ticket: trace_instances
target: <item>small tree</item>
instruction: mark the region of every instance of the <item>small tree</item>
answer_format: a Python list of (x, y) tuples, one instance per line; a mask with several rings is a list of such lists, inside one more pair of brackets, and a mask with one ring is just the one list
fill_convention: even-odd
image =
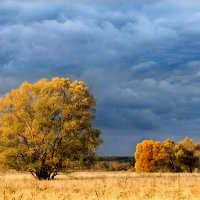
[(183, 171), (192, 172), (196, 166), (197, 167), (198, 167), (200, 156), (200, 144), (195, 142), (190, 138), (186, 137), (185, 139), (176, 144), (175, 151), (175, 156), (177, 161), (179, 165), (182, 170)]
[(73, 82), (66, 78), (54, 78), (51, 80), (44, 79), (33, 84), (25, 82), (17, 89), (13, 90), (0, 99), (0, 140), (1, 162), (5, 166), (20, 170), (25, 170), (30, 172), (39, 179), (54, 179), (58, 172), (64, 168), (76, 165), (81, 166), (89, 165), (94, 161), (96, 149), (101, 142), (100, 137), (100, 130), (92, 128), (91, 122), (94, 118), (95, 104), (95, 100), (88, 90), (84, 83), (80, 81)]
[(160, 164), (160, 171), (165, 172), (181, 172), (181, 169), (178, 162), (177, 161), (176, 157), (175, 156), (175, 147), (176, 145), (174, 141), (168, 139), (162, 142), (162, 147), (163, 157), (159, 164)]
[(165, 155), (162, 148), (162, 143), (158, 141), (148, 140), (144, 140), (144, 141), (140, 143), (136, 146), (135, 159), (136, 161), (135, 166), (136, 172), (155, 172), (159, 170), (160, 168), (160, 162), (161, 162)]

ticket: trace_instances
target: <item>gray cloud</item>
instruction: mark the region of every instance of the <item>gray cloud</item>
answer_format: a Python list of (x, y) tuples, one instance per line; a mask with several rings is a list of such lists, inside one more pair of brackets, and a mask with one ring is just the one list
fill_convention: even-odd
[[(164, 139), (168, 137), (176, 140), (187, 135), (198, 139), (200, 116), (200, 96), (199, 92), (200, 82), (200, 59), (199, 55), (200, 47), (200, 3), (194, 1), (189, 3), (185, 1), (156, 1), (149, 3), (151, 1), (129, 1), (125, 3), (120, 1), (99, 2), (68, 1), (60, 2), (52, 1), (48, 4), (44, 1), (18, 1), (14, 2), (8, 1), (2, 1), (0, 8), (0, 94), (3, 95), (11, 89), (17, 87), (25, 80), (33, 82), (43, 77), (64, 76), (84, 80), (97, 99), (97, 109), (95, 125), (102, 129), (105, 142), (100, 151), (104, 154), (112, 154), (115, 150), (119, 155), (130, 154), (132, 142), (131, 137), (137, 141), (146, 138)], [(117, 149), (117, 145), (120, 139), (126, 148)], [(113, 146), (113, 150), (109, 150), (109, 146)]]

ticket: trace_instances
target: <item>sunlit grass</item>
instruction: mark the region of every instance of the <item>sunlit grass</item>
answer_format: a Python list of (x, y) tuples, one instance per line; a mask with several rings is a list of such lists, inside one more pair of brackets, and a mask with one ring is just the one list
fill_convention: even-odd
[(11, 200), (44, 200), (48, 199), (57, 200), (81, 200), (85, 199), (90, 200), (107, 200), (122, 199), (130, 200), (139, 199), (143, 200), (148, 199), (163, 200), (161, 199), (190, 200), (195, 200), (200, 199), (200, 174), (136, 174), (132, 172), (77, 172), (72, 174), (57, 176), (55, 181), (39, 181), (35, 179), (28, 174), (24, 173), (2, 173), (0, 177), (1, 184), (0, 185), (0, 199)]

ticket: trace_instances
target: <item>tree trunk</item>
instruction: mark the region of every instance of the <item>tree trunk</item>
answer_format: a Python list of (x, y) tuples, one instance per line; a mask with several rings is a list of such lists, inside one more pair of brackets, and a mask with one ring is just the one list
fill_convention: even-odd
[(40, 180), (50, 180), (51, 176), (51, 169), (50, 171), (49, 167), (44, 166), (40, 168), (41, 169), (36, 170), (36, 177)]

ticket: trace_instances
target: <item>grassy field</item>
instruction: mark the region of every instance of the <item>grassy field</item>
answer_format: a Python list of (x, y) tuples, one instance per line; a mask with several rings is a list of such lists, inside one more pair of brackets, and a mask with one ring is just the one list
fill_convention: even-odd
[(114, 200), (118, 199), (129, 200), (139, 199), (144, 200), (150, 199), (159, 200), (166, 200), (170, 199), (177, 200), (195, 200), (200, 199), (200, 174), (138, 174), (131, 172), (78, 172), (68, 175), (61, 175), (56, 177), (56, 180), (52, 181), (39, 181), (31, 177), (31, 175), (23, 173), (0, 173), (0, 199), (7, 200), (74, 200)]

